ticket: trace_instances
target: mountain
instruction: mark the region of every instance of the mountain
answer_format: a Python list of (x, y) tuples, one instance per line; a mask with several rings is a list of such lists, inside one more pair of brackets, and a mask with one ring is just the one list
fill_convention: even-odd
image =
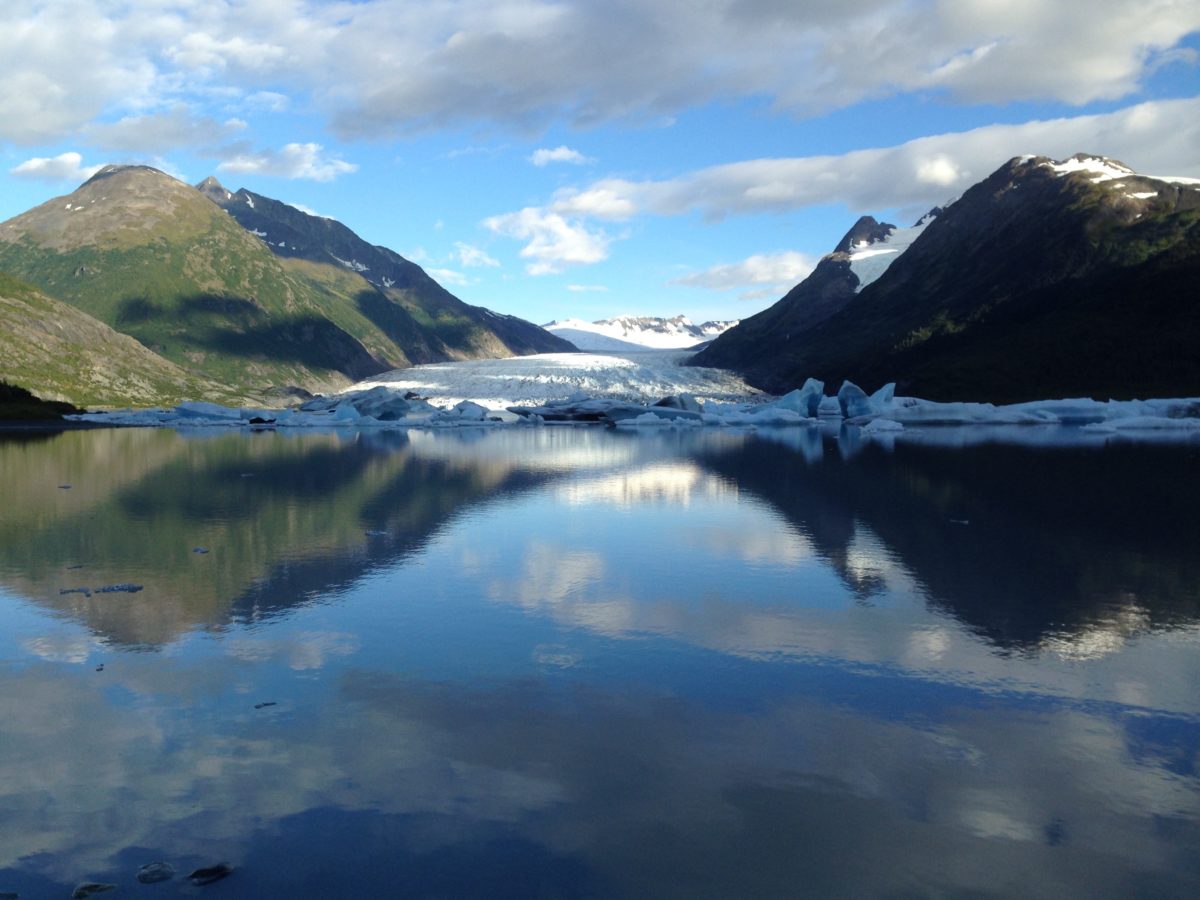
[(520, 318), (466, 304), (437, 283), (421, 267), (385, 247), (370, 244), (340, 222), (243, 189), (231, 193), (211, 176), (197, 185), (198, 190), (231, 215), (245, 229), (263, 241), (273, 254), (284, 260), (329, 266), (358, 275), (396, 306), (408, 313), (420, 329), (421, 343), (408, 349), (414, 362), (429, 362), (455, 359), (496, 358), (545, 352), (570, 352), (575, 346)]
[(652, 349), (688, 349), (710, 340), (735, 325), (737, 321), (710, 321), (696, 326), (685, 316), (679, 315), (672, 318), (623, 316), (591, 322), (573, 318), (549, 323), (543, 327), (548, 331), (570, 341), (581, 350), (594, 351), (634, 351)]
[(770, 309), (732, 329), (691, 360), (692, 364), (731, 368), (762, 389), (781, 393), (814, 376), (835, 386), (848, 377), (869, 389), (894, 380), (900, 392), (941, 400), (1018, 401), (1050, 396), (1175, 396), (1200, 394), (1200, 307), (1194, 286), (1200, 282), (1200, 184), (1145, 176), (1112, 159), (1080, 154), (1062, 162), (1043, 157), (1014, 158), (943, 210), (903, 232), (868, 218), (861, 220), (811, 275)]
[(157, 355), (131, 337), (118, 332), (72, 306), (52, 298), (10, 276), (0, 273), (0, 353), (4, 378), (44, 398), (70, 402), (80, 406), (148, 405), (179, 402), (185, 398), (202, 396), (226, 403), (243, 399), (234, 391), (197, 376)]
[[(511, 350), (483, 320), (509, 324), (509, 318), (461, 304), (409, 262), (409, 288), (376, 287), (351, 266), (277, 253), (203, 192), (146, 166), (108, 166), (72, 193), (43, 204), (0, 225), (0, 268), (126, 335), (183, 370), (196, 383), (223, 385), (225, 394), (262, 396), (299, 386), (311, 390), (338, 389), (370, 375), (415, 363), (527, 351), (534, 339), (514, 340)], [(475, 312), (456, 317), (444, 313), (457, 304)], [(545, 334), (545, 345), (560, 348), (559, 340)], [(423, 297), (432, 297), (426, 309), (419, 305)], [(167, 389), (160, 399), (171, 399), (174, 389)]]
[(794, 349), (792, 338), (814, 328), (842, 309), (868, 284), (878, 279), (941, 210), (934, 209), (910, 229), (898, 229), (892, 224), (879, 222), (871, 216), (862, 216), (838, 243), (833, 251), (822, 258), (809, 276), (797, 285), (780, 301), (762, 312), (743, 320), (710, 344), (692, 363), (740, 371), (755, 385), (770, 383), (783, 394), (782, 383), (772, 377), (780, 359)]

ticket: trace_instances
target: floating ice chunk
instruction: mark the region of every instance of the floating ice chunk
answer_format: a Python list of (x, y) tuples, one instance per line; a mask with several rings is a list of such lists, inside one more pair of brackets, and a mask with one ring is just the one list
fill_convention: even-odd
[(1106, 433), (1152, 430), (1200, 431), (1200, 419), (1190, 418), (1172, 418), (1150, 415), (1120, 416), (1103, 421), (1082, 426), (1082, 430)]
[(238, 423), (242, 418), (241, 410), (223, 406), (215, 403), (199, 401), (187, 401), (176, 406), (173, 411), (176, 417), (183, 419), (193, 418), (227, 420), (232, 424)]
[(614, 424), (619, 428), (673, 427), (676, 421), (648, 411), (639, 415), (629, 418), (621, 419)]
[(887, 384), (869, 396), (853, 382), (845, 381), (836, 396), (842, 416), (846, 419), (882, 415), (890, 412), (894, 404), (894, 383)]
[(688, 411), (697, 413), (701, 413), (702, 409), (700, 404), (696, 399), (694, 395), (687, 393), (679, 393), (681, 394), (667, 396), (656, 402), (653, 406)]
[(790, 409), (805, 417), (814, 418), (818, 416), (821, 402), (824, 398), (824, 382), (809, 377), (801, 387), (764, 406), (777, 409)]
[(890, 433), (903, 431), (905, 427), (902, 423), (893, 419), (881, 418), (875, 418), (862, 427), (862, 433), (867, 434)]

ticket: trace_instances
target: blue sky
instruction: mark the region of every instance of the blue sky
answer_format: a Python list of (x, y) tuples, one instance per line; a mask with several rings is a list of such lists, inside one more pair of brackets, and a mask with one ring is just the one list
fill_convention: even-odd
[(1113, 156), (1144, 173), (1200, 178), (1200, 0), (1097, 0), (1083, 9), (1063, 0), (865, 0), (851, 5), (822, 0), (360, 0), (353, 2), (176, 0), (7, 0), (0, 13), (0, 221), (72, 189), (109, 161), (147, 163), (193, 183), (213, 173), (230, 189), (243, 187), (339, 219), (368, 239), (411, 257), (466, 301), (540, 322), (573, 316), (594, 319), (625, 313), (739, 319), (768, 306), (801, 278), (863, 212), (904, 226), (1017, 155), (1030, 153), (1062, 158), (1079, 150)]

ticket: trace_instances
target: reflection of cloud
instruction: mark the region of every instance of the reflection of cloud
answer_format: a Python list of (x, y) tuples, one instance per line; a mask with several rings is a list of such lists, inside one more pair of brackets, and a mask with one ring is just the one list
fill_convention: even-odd
[(681, 539), (714, 556), (737, 560), (755, 565), (793, 566), (813, 557), (813, 550), (808, 540), (790, 527), (772, 518), (738, 522), (735, 526), (710, 525), (702, 528), (687, 529), (681, 535)]
[(706, 474), (693, 463), (673, 461), (651, 464), (639, 469), (628, 469), (594, 480), (572, 482), (560, 488), (558, 494), (568, 504), (608, 503), (623, 508), (652, 503), (664, 503), (687, 507), (694, 498), (714, 499), (723, 498), (737, 498), (737, 487), (724, 480)]
[(487, 586), (488, 595), (497, 600), (515, 603), (527, 610), (547, 613), (557, 620), (611, 635), (623, 634), (636, 624), (638, 608), (634, 602), (613, 592), (604, 557), (597, 552), (573, 550), (533, 541), (529, 546), (524, 557), (520, 576), (514, 584), (497, 579)]
[(1102, 621), (1088, 624), (1074, 632), (1056, 633), (1048, 636), (1040, 642), (1040, 649), (1054, 654), (1066, 660), (1080, 660), (1095, 659), (1115, 653), (1122, 649), (1129, 640), (1150, 630), (1151, 622), (1148, 612), (1135, 602), (1120, 606)]
[[(69, 883), (114, 868), (132, 846), (178, 859), (202, 855), (266, 867), (283, 859), (278, 876), (301, 879), (329, 865), (330, 821), (362, 829), (363, 841), (342, 845), (341, 878), (381, 879), (382, 868), (435, 853), (448, 862), (496, 839), (524, 842), (555, 859), (569, 858), (616, 896), (788, 896), (802, 883), (822, 895), (881, 896), (915, 884), (946, 895), (989, 893), (998, 886), (998, 864), (1026, 885), (1073, 886), (1081, 896), (1119, 895), (1132, 879), (1182, 879), (1200, 809), (1196, 783), (1172, 770), (1168, 751), (1186, 749), (1189, 736), (1164, 731), (1163, 757), (1131, 761), (1136, 729), (1116, 714), (998, 704), (946, 707), (918, 685), (877, 675), (855, 677), (929, 702), (915, 721), (883, 711), (864, 689), (861, 701), (825, 702), (803, 689), (765, 695), (735, 678), (729, 703), (712, 703), (671, 686), (594, 686), (564, 695), (554, 683), (524, 681), (479, 687), (363, 671), (347, 672), (333, 696), (297, 704), (286, 727), (274, 716), (222, 712), (222, 691), (195, 697), (183, 708), (173, 695), (143, 696), (132, 706), (103, 682), (51, 665), (0, 672), (0, 869), (17, 867)], [(147, 671), (170, 676), (173, 664), (155, 656)], [(820, 852), (780, 852), (780, 848), (820, 847)], [(530, 863), (506, 857), (510, 873)]]
[(359, 641), (356, 635), (340, 632), (300, 632), (280, 639), (242, 637), (230, 639), (226, 644), (226, 651), (230, 656), (246, 662), (263, 662), (274, 659), (283, 659), (292, 670), (322, 669), (328, 657), (353, 655), (359, 648)]
[(78, 664), (86, 662), (92, 651), (99, 645), (95, 640), (81, 635), (58, 634), (31, 638), (22, 642), (23, 648), (30, 653), (48, 661)]
[(942, 659), (950, 648), (952, 639), (949, 629), (943, 626), (931, 626), (933, 627), (915, 629), (909, 634), (908, 645), (903, 657), (905, 663), (911, 665), (922, 665), (937, 662)]

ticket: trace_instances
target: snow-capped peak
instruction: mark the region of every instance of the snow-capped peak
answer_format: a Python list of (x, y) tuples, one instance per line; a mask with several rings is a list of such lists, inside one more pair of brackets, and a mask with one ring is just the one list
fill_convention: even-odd
[(553, 321), (544, 326), (548, 330), (571, 341), (579, 348), (587, 350), (650, 349), (686, 349), (711, 339), (736, 324), (736, 321), (707, 322), (698, 326), (692, 323), (688, 317), (680, 315), (671, 318), (624, 315), (591, 323), (575, 318)]
[(1046, 165), (1061, 176), (1074, 172), (1085, 172), (1091, 175), (1091, 180), (1095, 183), (1121, 178), (1129, 177), (1137, 174), (1134, 170), (1117, 161), (1103, 157), (1093, 156), (1081, 153), (1061, 162), (1050, 162)]
[(882, 240), (859, 240), (850, 245), (849, 260), (851, 271), (859, 281), (854, 292), (859, 292), (867, 285), (878, 279), (887, 269), (919, 236), (937, 215), (938, 210), (932, 210), (909, 228), (896, 228), (889, 226), (890, 230)]

